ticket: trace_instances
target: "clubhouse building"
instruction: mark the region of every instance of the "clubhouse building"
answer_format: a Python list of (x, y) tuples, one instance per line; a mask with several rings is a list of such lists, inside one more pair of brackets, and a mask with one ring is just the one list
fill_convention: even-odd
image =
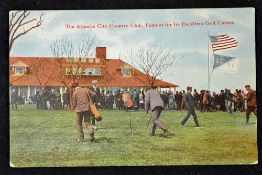
[[(10, 63), (9, 61), (10, 70), (9, 77), (10, 89), (16, 89), (19, 96), (26, 98), (34, 96), (37, 91), (44, 87), (50, 87), (55, 90), (60, 90), (61, 95), (65, 92), (66, 88), (72, 81), (72, 75), (77, 76), (78, 74), (80, 86), (92, 87), (92, 80), (98, 80), (97, 84), (100, 89), (105, 91), (110, 90), (115, 91), (119, 89), (132, 91), (134, 89), (143, 90), (148, 84), (148, 76), (133, 67), (127, 63), (120, 59), (108, 59), (106, 56), (106, 47), (96, 47), (96, 58), (87, 58), (81, 61), (81, 68), (79, 68), (79, 60), (77, 59), (73, 62), (66, 58), (60, 59), (48, 57), (10, 57)], [(157, 80), (154, 85), (162, 88), (166, 88), (174, 91), (178, 85), (168, 82), (160, 80)]]

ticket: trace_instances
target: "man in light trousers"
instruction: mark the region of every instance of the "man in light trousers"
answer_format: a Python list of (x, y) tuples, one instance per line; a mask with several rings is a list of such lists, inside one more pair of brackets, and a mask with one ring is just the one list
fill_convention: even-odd
[(162, 123), (161, 123), (159, 119), (161, 113), (164, 108), (164, 104), (162, 99), (159, 93), (160, 92), (158, 92), (152, 88), (147, 88), (146, 94), (145, 97), (145, 110), (147, 113), (148, 115), (149, 108), (152, 112), (151, 117), (153, 125), (152, 128), (150, 135), (154, 136), (156, 131), (157, 126), (158, 127), (164, 131), (164, 135), (167, 136), (168, 136), (169, 132), (168, 128)]

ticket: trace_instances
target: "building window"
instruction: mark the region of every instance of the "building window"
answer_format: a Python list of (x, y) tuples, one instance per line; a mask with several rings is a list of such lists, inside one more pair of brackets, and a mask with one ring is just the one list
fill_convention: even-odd
[(88, 76), (101, 75), (101, 69), (99, 68), (84, 68), (86, 69), (80, 68), (74, 68), (73, 67), (72, 72), (70, 68), (66, 68), (66, 75), (71, 75), (71, 71), (73, 75), (84, 75)]
[(82, 68), (73, 68), (73, 75), (81, 75), (82, 73)]
[(101, 75), (101, 73), (100, 68), (95, 68), (95, 75)]
[(101, 73), (100, 68), (86, 68), (83, 73), (83, 75), (87, 75), (92, 76), (97, 75), (101, 75)]
[(126, 77), (133, 75), (132, 74), (132, 70), (129, 68), (123, 68), (122, 71), (123, 76)]
[(95, 58), (95, 63), (100, 63), (100, 58)]
[(73, 72), (72, 70), (73, 74), (73, 75), (77, 75), (77, 68), (73, 68)]
[(71, 75), (71, 71), (70, 68), (66, 68), (66, 75)]
[(81, 63), (86, 63), (87, 59), (85, 58), (81, 58)]
[(94, 59), (93, 58), (89, 58), (89, 63), (93, 63), (94, 61)]
[(87, 75), (93, 75), (94, 73), (94, 72), (93, 68), (87, 68), (86, 71)]
[(71, 75), (71, 73), (74, 75), (79, 75), (83, 74), (83, 70), (82, 72), (83, 69), (81, 68), (77, 68), (69, 69), (71, 68), (66, 68), (66, 75)]
[(23, 67), (15, 67), (15, 74), (19, 75), (23, 75), (25, 72), (25, 68)]

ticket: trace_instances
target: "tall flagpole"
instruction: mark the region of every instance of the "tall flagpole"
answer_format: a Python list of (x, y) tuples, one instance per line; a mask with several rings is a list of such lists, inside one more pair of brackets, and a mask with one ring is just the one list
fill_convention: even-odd
[(209, 31), (208, 33), (208, 89), (210, 92), (210, 63), (209, 50)]

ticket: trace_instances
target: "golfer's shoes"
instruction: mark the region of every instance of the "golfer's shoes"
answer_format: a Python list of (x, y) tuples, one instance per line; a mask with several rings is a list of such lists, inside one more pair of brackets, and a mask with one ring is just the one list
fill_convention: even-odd
[(186, 125), (182, 124), (181, 124), (177, 127), (182, 128)]
[(153, 133), (149, 133), (150, 136), (155, 136), (155, 134)]
[(204, 128), (200, 126), (196, 126), (194, 127), (198, 129), (199, 128)]
[(168, 128), (165, 132), (164, 130), (164, 136), (166, 137), (170, 134), (170, 130)]
[(91, 142), (95, 142), (94, 133), (92, 133), (91, 132), (89, 141)]
[(84, 141), (84, 140), (79, 138), (77, 141), (79, 143), (85, 142)]
[(92, 125), (92, 128), (95, 130), (97, 130), (97, 127), (94, 125)]
[(89, 142), (94, 143), (95, 143), (95, 138), (91, 138), (90, 137)]

